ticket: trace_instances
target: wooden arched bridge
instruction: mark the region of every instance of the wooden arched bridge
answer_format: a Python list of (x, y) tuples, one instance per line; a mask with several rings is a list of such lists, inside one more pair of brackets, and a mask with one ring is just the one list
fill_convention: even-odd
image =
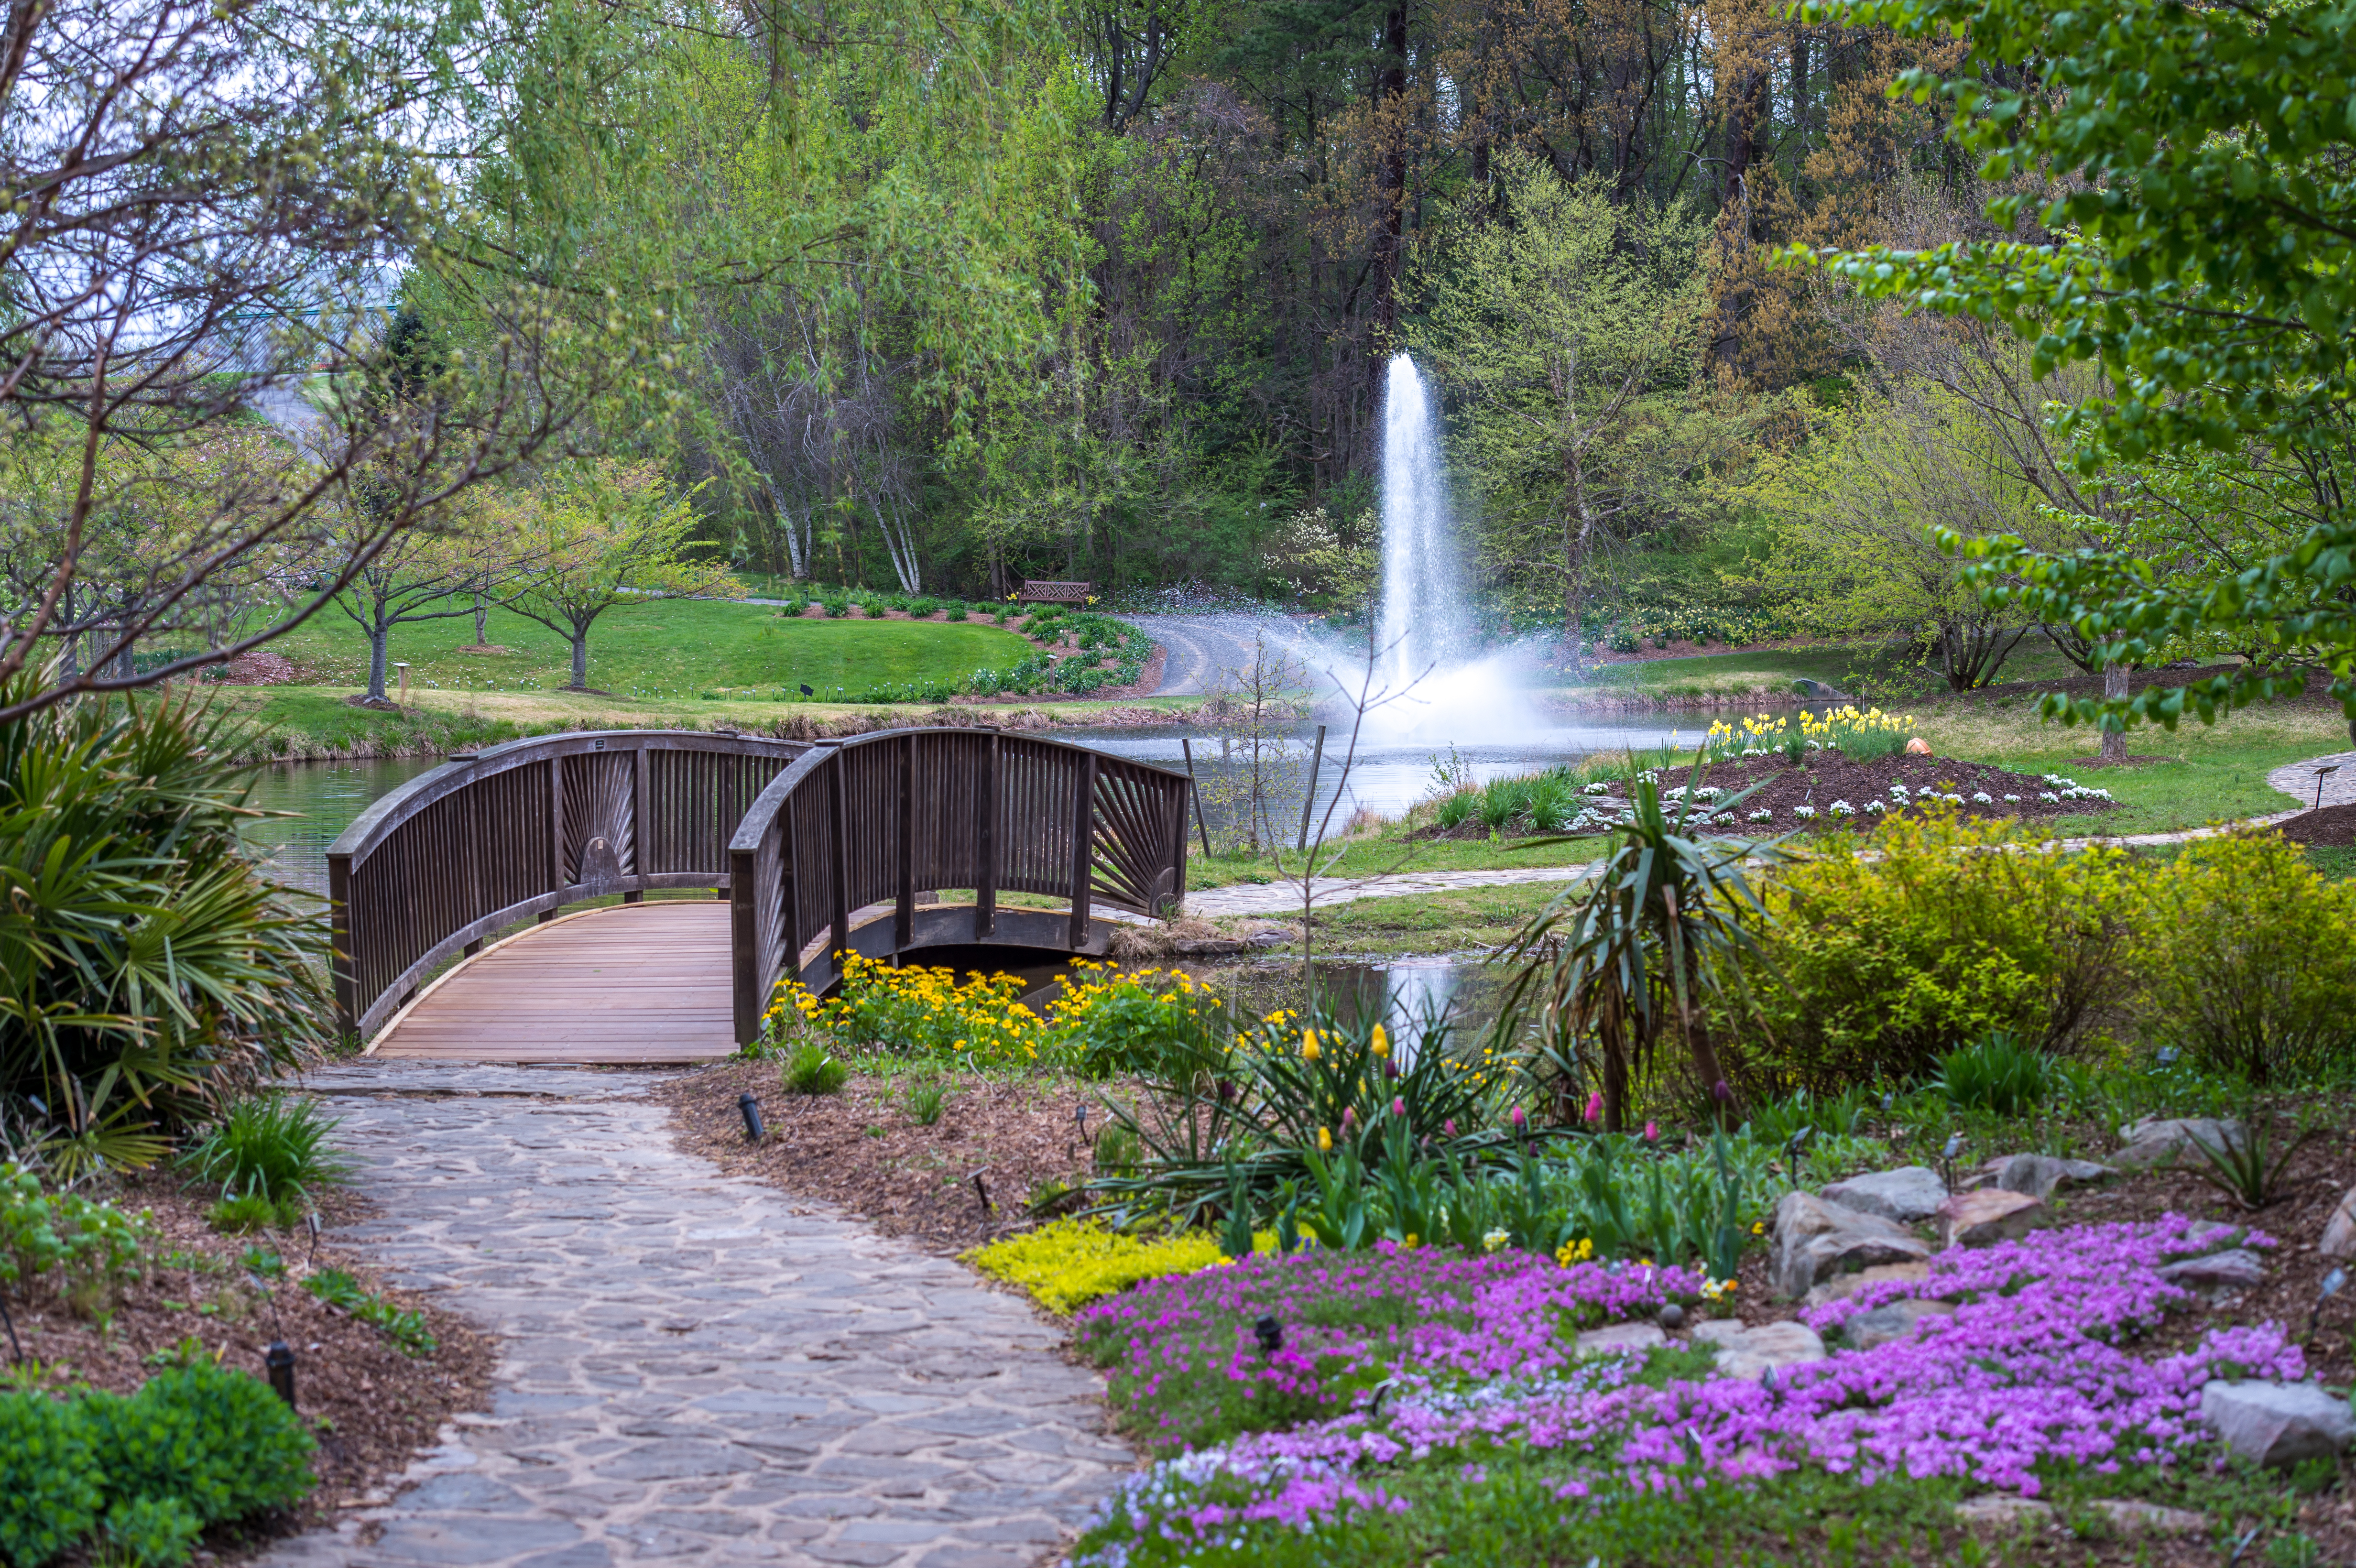
[[(972, 962), (983, 947), (1003, 961), (1103, 952), (1112, 931), (1100, 908), (1159, 916), (1183, 895), (1187, 836), (1187, 776), (1054, 740), (976, 730), (910, 729), (811, 743), (719, 732), (617, 731), (525, 740), (458, 755), (375, 802), (327, 850), (340, 1024), (379, 1054), (519, 1061), (679, 1061), (719, 1056), (757, 1035), (766, 1004), (786, 977), (822, 992), (836, 983), (839, 953)], [(646, 898), (650, 891), (708, 889), (718, 899)], [(1051, 907), (1013, 907), (1007, 894), (1044, 896)]]

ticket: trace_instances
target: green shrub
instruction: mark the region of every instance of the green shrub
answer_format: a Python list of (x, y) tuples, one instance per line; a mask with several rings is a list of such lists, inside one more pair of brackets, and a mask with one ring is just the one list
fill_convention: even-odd
[(928, 618), (940, 611), (940, 603), (933, 598), (921, 596), (909, 600), (905, 607), (907, 613), (913, 618)]
[(970, 613), (968, 605), (961, 603), (952, 603), (947, 607), (946, 619), (950, 622), (957, 623), (967, 621)]
[(207, 1209), (207, 1223), (222, 1234), (247, 1234), (273, 1228), (290, 1228), (300, 1221), (300, 1210), (290, 1200), (273, 1200), (256, 1192), (220, 1200)]
[(789, 1092), (801, 1094), (826, 1095), (839, 1092), (847, 1079), (847, 1069), (820, 1045), (811, 1041), (796, 1049), (781, 1071), (781, 1084)]
[(76, 1401), (88, 1433), (91, 1451), (110, 1499), (177, 1499), (208, 1524), (297, 1502), (314, 1484), (308, 1463), (315, 1444), (301, 1420), (259, 1379), (209, 1362), (159, 1372), (129, 1397), (95, 1392)]
[[(327, 1045), (333, 1009), (322, 987), (326, 929), (244, 856), (240, 827), (248, 782), (228, 761), (241, 745), (190, 698), (171, 697), (53, 706), (0, 728), (0, 884), (31, 891), (0, 914), (0, 1098), (45, 1107), (44, 1159), (69, 1178), (99, 1164), (146, 1163), (163, 1155), (172, 1136), (207, 1112), (209, 1097), (258, 1084)], [(31, 694), (29, 675), (0, 688), (0, 704)]]
[(0, 1392), (0, 1554), (22, 1568), (45, 1563), (80, 1540), (93, 1525), (103, 1499), (90, 1452), (88, 1430), (77, 1406), (62, 1403), (37, 1391)]
[(103, 1560), (130, 1568), (175, 1568), (188, 1562), (201, 1536), (203, 1522), (192, 1509), (176, 1498), (135, 1498), (116, 1503), (108, 1512), (102, 1533), (107, 1550)]
[(904, 1099), (904, 1109), (910, 1119), (919, 1125), (931, 1126), (938, 1122), (945, 1109), (946, 1087), (939, 1079), (927, 1076), (920, 1078), (906, 1091)]
[(1471, 818), (1476, 805), (1482, 798), (1481, 791), (1467, 788), (1458, 791), (1442, 798), (1436, 810), (1436, 824), (1443, 830), (1453, 831)]
[[(1143, 1279), (1193, 1272), (1228, 1261), (1217, 1242), (1203, 1231), (1181, 1231), (1152, 1236), (1118, 1232), (1099, 1221), (1069, 1219), (976, 1248), (963, 1255), (965, 1261), (987, 1275), (1019, 1286), (1047, 1310), (1060, 1316)], [(1273, 1234), (1260, 1250), (1272, 1250)]]
[(2040, 1053), (2065, 1053), (2129, 995), (2126, 948), (2135, 881), (2123, 853), (2100, 848), (2068, 854), (2006, 844), (2007, 825), (1942, 813), (1889, 823), (1860, 847), (1839, 846), (1786, 866), (1762, 889), (1762, 958), (1750, 980), (1760, 1018), (1727, 1020), (1729, 1035), (1756, 1042), (1744, 1069), (1757, 1094), (1804, 1086), (1823, 1093), (1878, 1081), (1926, 1078), (1955, 1043), (2006, 1030)]
[(848, 615), (851, 606), (848, 599), (840, 595), (824, 597), (821, 601), (826, 615), (831, 618), (841, 618)]
[(95, 1201), (70, 1193), (46, 1193), (36, 1177), (15, 1164), (0, 1166), (0, 1287), (57, 1274), (61, 1293), (74, 1311), (88, 1317), (110, 1308), (123, 1284), (138, 1274), (143, 1249), (154, 1239), (154, 1226), (149, 1213), (127, 1214), (109, 1201)]
[(273, 1200), (313, 1199), (316, 1188), (344, 1185), (351, 1170), (351, 1162), (330, 1148), (327, 1138), (339, 1121), (323, 1115), (316, 1101), (301, 1095), (269, 1091), (235, 1100), (219, 1122), (180, 1158), (181, 1167), (199, 1180), (218, 1184), (223, 1196), (259, 1195)]
[(2024, 1114), (2051, 1095), (2056, 1083), (2051, 1061), (2008, 1033), (1994, 1030), (1977, 1042), (1958, 1047), (1941, 1058), (1937, 1073), (1928, 1085), (1958, 1109), (1986, 1111), (2007, 1116)]
[(2345, 1064), (2356, 1048), (2356, 884), (2326, 882), (2298, 847), (2270, 832), (2242, 832), (2189, 844), (2174, 860), (2148, 873), (2137, 921), (2135, 956), (2143, 982), (2138, 1012), (2146, 1039), (2178, 1045), (2197, 1065), (2264, 1083)]

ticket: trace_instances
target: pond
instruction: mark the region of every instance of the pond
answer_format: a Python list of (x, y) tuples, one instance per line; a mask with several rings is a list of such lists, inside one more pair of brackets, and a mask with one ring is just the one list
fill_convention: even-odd
[(264, 811), (299, 815), (263, 817), (247, 823), (242, 837), (252, 850), (265, 859), (274, 874), (284, 882), (322, 895), (327, 891), (326, 849), (375, 799), (439, 763), (436, 758), (274, 763), (258, 767), (251, 773), (250, 805)]

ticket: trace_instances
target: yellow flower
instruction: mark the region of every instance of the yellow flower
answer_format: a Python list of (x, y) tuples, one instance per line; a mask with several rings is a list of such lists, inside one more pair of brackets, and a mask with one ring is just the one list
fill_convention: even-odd
[(1374, 1055), (1378, 1059), (1387, 1058), (1390, 1049), (1387, 1030), (1381, 1023), (1376, 1023), (1372, 1029), (1370, 1048)]
[(1301, 1047), (1302, 1054), (1305, 1061), (1313, 1063), (1321, 1059), (1321, 1050), (1316, 1030), (1312, 1029), (1304, 1031)]
[(1333, 1146), (1329, 1129), (1321, 1125), (1318, 1134), (1318, 1146), (1321, 1153), (1330, 1153)]

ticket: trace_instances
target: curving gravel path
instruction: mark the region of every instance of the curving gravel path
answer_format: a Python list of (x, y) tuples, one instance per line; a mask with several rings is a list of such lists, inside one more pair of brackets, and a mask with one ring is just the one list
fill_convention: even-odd
[(284, 1541), (259, 1560), (272, 1568), (600, 1567), (634, 1562), (1012, 1568), (1047, 1557), (1133, 1459), (1101, 1432), (1101, 1381), (1060, 1358), (1060, 1334), (1014, 1298), (985, 1288), (957, 1264), (878, 1235), (862, 1223), (674, 1150), (664, 1108), (643, 1098), (646, 1073), (372, 1061), (315, 1072), (304, 1083), (344, 1118), (340, 1139), (363, 1164), (359, 1181), (385, 1214), (348, 1232), (396, 1275), (506, 1338), (492, 1412), (461, 1419), (386, 1505), (357, 1510), (336, 1530)]

